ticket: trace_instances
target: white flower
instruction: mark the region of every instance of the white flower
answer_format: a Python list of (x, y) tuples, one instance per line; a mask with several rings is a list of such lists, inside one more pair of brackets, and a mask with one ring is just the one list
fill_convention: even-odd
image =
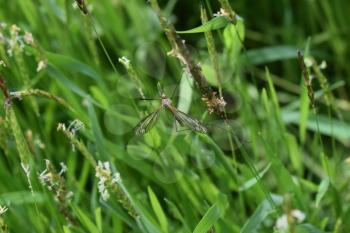
[(62, 130), (63, 131), (67, 130), (66, 129), (66, 127), (64, 123), (58, 123), (57, 130), (58, 131)]
[(47, 67), (47, 60), (40, 60), (37, 66), (37, 67), (36, 71), (39, 72)]
[(214, 17), (226, 16), (230, 15), (222, 8), (220, 8), (220, 11), (216, 13), (213, 14)]
[(109, 199), (110, 195), (107, 189), (104, 189), (101, 193), (100, 191), (102, 199), (105, 201), (107, 201)]
[(19, 31), (21, 30), (17, 25), (13, 24), (10, 29), (10, 32), (12, 36), (17, 36)]
[(292, 217), (295, 222), (300, 223), (304, 221), (306, 217), (306, 216), (304, 213), (297, 209), (293, 209), (295, 210), (291, 210), (288, 214), (284, 214), (280, 217), (277, 220), (275, 225), (276, 229), (277, 229), (283, 232), (288, 230), (289, 228), (289, 226), (288, 217)]
[(110, 166), (109, 162), (104, 162), (103, 165), (104, 169), (108, 172), (108, 174), (112, 173), (110, 171)]
[(1, 22), (0, 25), (0, 29), (5, 29), (7, 26), (7, 24), (3, 22)]
[(323, 60), (319, 66), (320, 69), (326, 69), (327, 68), (327, 64), (326, 61)]
[(69, 124), (68, 129), (74, 136), (76, 133), (77, 132), (80, 130), (84, 129), (85, 127), (83, 122), (77, 119), (74, 120)]
[(304, 60), (304, 62), (307, 68), (308, 66), (308, 68), (312, 67), (313, 63), (314, 63), (313, 59), (309, 57), (305, 57)]
[[(6, 67), (6, 63), (2, 60), (0, 60), (0, 66)], [(0, 38), (0, 40), (1, 40), (1, 39)]]
[(130, 62), (130, 60), (126, 57), (124, 56), (118, 59), (118, 61), (124, 65), (127, 66), (129, 66)]
[(28, 32), (25, 32), (24, 38), (24, 42), (30, 45), (33, 45), (34, 44), (34, 40), (32, 34)]
[(6, 211), (7, 213), (8, 208), (5, 206), (0, 206), (0, 216), (4, 215), (5, 213)]
[(78, 4), (75, 0), (72, 4), (73, 9), (79, 9)]
[(118, 183), (122, 180), (121, 179), (120, 173), (114, 173), (112, 180), (113, 183)]
[(40, 182), (44, 185), (47, 179), (47, 169), (44, 170), (44, 171), (39, 174), (39, 178)]
[(305, 220), (306, 216), (304, 213), (297, 209), (295, 209), (291, 211), (291, 214), (297, 221), (299, 223), (303, 222)]
[(68, 200), (69, 200), (73, 197), (74, 193), (71, 191), (70, 191), (67, 193), (65, 198)]
[(275, 225), (276, 229), (284, 231), (284, 230), (288, 230), (288, 226), (289, 226), (288, 222), (287, 215), (283, 214), (285, 215), (283, 215), (277, 219), (276, 223)]
[(62, 162), (60, 163), (61, 169), (59, 173), (59, 175), (61, 175), (67, 171), (68, 169), (66, 165)]
[(5, 42), (5, 40), (6, 40), (4, 35), (0, 32), (0, 42)]

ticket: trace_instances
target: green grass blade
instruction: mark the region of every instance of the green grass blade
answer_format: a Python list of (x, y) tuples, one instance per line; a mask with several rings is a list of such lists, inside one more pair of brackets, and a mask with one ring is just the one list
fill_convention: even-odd
[(202, 25), (192, 29), (181, 31), (177, 31), (177, 33), (182, 34), (188, 34), (199, 33), (203, 33), (208, 31), (217, 30), (225, 27), (230, 24), (230, 23), (225, 16), (220, 16), (212, 19), (206, 23)]
[(159, 202), (157, 197), (151, 188), (152, 187), (148, 187), (148, 193), (151, 203), (153, 210), (156, 215), (162, 230), (162, 232), (168, 232), (168, 224), (166, 216), (164, 212), (160, 203)]

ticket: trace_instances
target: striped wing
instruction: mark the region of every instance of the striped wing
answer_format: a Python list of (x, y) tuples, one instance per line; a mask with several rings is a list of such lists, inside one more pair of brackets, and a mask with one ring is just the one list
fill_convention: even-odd
[(157, 122), (159, 118), (160, 112), (162, 108), (158, 108), (158, 109), (145, 117), (136, 125), (135, 130), (135, 134), (138, 136), (144, 135), (146, 133), (151, 129), (152, 129)]
[(175, 108), (171, 108), (173, 109), (171, 110), (176, 120), (181, 126), (185, 126), (191, 129), (192, 130), (197, 132), (206, 134), (208, 131), (207, 127), (202, 124), (199, 120), (195, 119), (183, 112)]

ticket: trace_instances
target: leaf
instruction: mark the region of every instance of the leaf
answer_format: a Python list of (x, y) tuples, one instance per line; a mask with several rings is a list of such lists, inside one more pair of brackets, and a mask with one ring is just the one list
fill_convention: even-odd
[(228, 201), (226, 195), (225, 195), (221, 193), (218, 195), (217, 202), (213, 205), (211, 206), (199, 222), (195, 228), (193, 232), (194, 233), (205, 233), (218, 221), (220, 217), (224, 215), (225, 211), (228, 207)]
[(90, 97), (88, 97), (87, 106), (88, 104), (88, 111), (91, 125), (93, 133), (94, 140), (96, 144), (97, 150), (99, 154), (98, 156), (99, 158), (104, 160), (108, 160), (108, 158), (107, 154), (105, 150), (104, 140), (104, 136), (102, 132), (101, 128), (99, 124), (98, 118), (96, 114), (95, 110)]
[[(73, 82), (69, 79), (61, 72), (55, 67), (53, 65), (49, 65), (47, 68), (47, 70), (50, 76), (55, 79), (64, 86), (72, 91), (81, 97), (86, 98), (84, 97), (88, 96), (88, 93), (86, 92)], [(100, 107), (102, 106), (94, 100), (90, 100), (96, 105)]]
[(189, 72), (183, 72), (180, 84), (179, 91), (179, 98), (177, 108), (183, 112), (187, 114), (189, 110), (191, 105), (193, 90), (193, 80), (188, 73)]
[(210, 207), (206, 213), (197, 225), (194, 230), (193, 233), (206, 233), (214, 224), (220, 217), (220, 209), (217, 204), (214, 204), (214, 205)]
[[(248, 189), (255, 185), (258, 181), (255, 176), (254, 178), (250, 179), (244, 183), (239, 187), (239, 190), (240, 192)], [(263, 177), (264, 175), (269, 169), (271, 165), (272, 164), (268, 164), (264, 170), (259, 173), (260, 180)]]
[(115, 218), (119, 219), (125, 224), (130, 227), (135, 227), (135, 224), (132, 218), (126, 212), (121, 206), (116, 204), (112, 206), (112, 204), (106, 202), (102, 200), (101, 199), (100, 204), (104, 207), (104, 211), (108, 210), (108, 213), (111, 213)]
[(298, 57), (297, 56), (297, 49), (296, 47), (288, 46), (270, 46), (272, 47), (268, 47), (257, 49), (247, 51), (247, 56), (251, 64), (258, 65), (276, 61), (289, 59)]
[(319, 207), (319, 205), (322, 199), (326, 193), (329, 187), (330, 183), (330, 181), (328, 177), (324, 178), (326, 179), (323, 179), (318, 188), (317, 194), (316, 197), (316, 202), (315, 200), (316, 207)]
[[(331, 118), (331, 119), (327, 116), (319, 114), (318, 113), (316, 117), (314, 114), (310, 114), (309, 118), (306, 124), (307, 128), (310, 130), (314, 132), (318, 132), (318, 128), (321, 134), (334, 137), (338, 139), (339, 140), (349, 140), (350, 138), (350, 125), (345, 122), (335, 119)], [(285, 124), (293, 123), (294, 124), (299, 124), (300, 114), (299, 112), (293, 111), (294, 112), (286, 111), (282, 111), (282, 119)], [(319, 127), (317, 127), (317, 122), (318, 124)]]
[(230, 54), (230, 58), (235, 58), (239, 55), (238, 54), (243, 46), (243, 42), (245, 35), (245, 29), (244, 24), (242, 20), (239, 20), (236, 25), (232, 24), (225, 28), (223, 33), (224, 43), (227, 50)]
[(86, 75), (86, 76), (91, 78), (96, 81), (101, 79), (101, 77), (97, 74), (95, 70), (94, 70), (89, 66), (77, 60), (67, 56), (59, 54), (49, 52), (45, 52), (45, 54), (51, 63), (55, 65), (55, 66), (59, 68), (66, 69), (75, 73), (78, 73)]
[(321, 230), (310, 224), (301, 224), (296, 227), (296, 232), (299, 233), (323, 233), (325, 232)]
[(99, 207), (95, 209), (95, 217), (97, 226), (100, 232), (103, 232), (102, 226), (102, 222), (101, 209), (100, 207)]
[[(268, 216), (274, 212), (274, 208), (270, 203), (268, 199), (266, 199), (262, 201), (262, 202), (258, 207), (251, 217), (246, 221), (240, 232), (241, 233), (252, 233), (256, 232), (260, 225)], [(277, 206), (281, 205), (283, 201), (283, 200), (282, 196), (272, 195), (273, 200)]]
[(63, 229), (64, 233), (71, 233), (71, 231), (69, 227), (65, 226), (63, 226)]
[(205, 63), (201, 64), (202, 71), (204, 75), (206, 80), (207, 80), (210, 85), (217, 87), (218, 85), (217, 80), (215, 76), (215, 71), (213, 67), (210, 63)]
[(302, 161), (301, 154), (299, 150), (299, 146), (297, 140), (295, 136), (287, 132), (286, 135), (286, 139), (288, 146), (288, 150), (290, 159), (293, 167), (296, 171), (301, 172), (302, 172)]
[(74, 212), (78, 219), (85, 228), (86, 229), (90, 232), (93, 233), (98, 233), (100, 232), (97, 227), (92, 221), (78, 206), (72, 205), (73, 212)]
[(202, 25), (195, 28), (183, 31), (177, 31), (177, 33), (182, 34), (202, 33), (209, 31), (216, 30), (223, 28), (230, 24), (229, 20), (224, 16), (220, 16), (214, 18)]
[(21, 9), (21, 11), (25, 16), (28, 21), (33, 28), (33, 30), (36, 30), (38, 27), (38, 21), (39, 23), (36, 7), (35, 3), (31, 1), (23, 0), (19, 0), (18, 3)]
[(189, 225), (186, 221), (185, 217), (182, 214), (178, 208), (174, 203), (169, 200), (165, 199), (166, 204), (167, 202), (168, 208), (170, 212), (173, 216), (174, 217), (181, 222), (185, 229), (185, 232), (191, 232)]
[(148, 187), (148, 192), (151, 203), (154, 213), (155, 213), (160, 225), (163, 232), (168, 232), (168, 224), (166, 216), (159, 202), (157, 197), (149, 185)]
[(18, 192), (14, 192), (4, 193), (0, 195), (0, 204), (5, 204), (9, 205), (10, 204), (19, 205), (36, 203), (40, 203), (45, 201), (45, 197), (42, 193), (36, 192), (33, 193), (28, 191), (20, 191)]
[[(285, 107), (284, 106), (283, 111), (287, 112), (290, 111), (298, 109), (300, 106), (300, 100), (295, 100), (297, 101), (294, 101)], [(330, 85), (330, 87), (328, 89), (329, 92), (331, 92), (339, 88), (339, 87), (343, 87), (345, 84), (344, 80), (340, 80)], [(324, 90), (322, 89), (315, 92), (315, 98), (316, 100), (321, 98), (322, 97), (326, 94)]]

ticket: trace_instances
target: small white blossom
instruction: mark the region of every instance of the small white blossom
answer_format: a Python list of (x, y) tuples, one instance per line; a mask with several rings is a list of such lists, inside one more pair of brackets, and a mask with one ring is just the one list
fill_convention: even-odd
[(39, 147), (37, 148), (44, 149), (45, 149), (46, 146), (45, 145), (39, 138), (37, 138), (34, 140), (34, 144), (37, 146)]
[(327, 64), (326, 61), (323, 60), (319, 66), (320, 69), (326, 69), (327, 68)]
[[(107, 201), (109, 199), (110, 195), (108, 189), (109, 186), (118, 180), (119, 179), (110, 178), (112, 177), (112, 173), (110, 169), (110, 165), (108, 162), (104, 162), (98, 161), (98, 165), (96, 167), (96, 176), (98, 179), (98, 192), (100, 193), (101, 197), (104, 201)], [(118, 175), (114, 174), (113, 177), (116, 176), (115, 178), (118, 178)]]
[(0, 60), (0, 66), (6, 67), (6, 63), (2, 60)]
[(291, 215), (296, 219), (298, 223), (303, 222), (305, 220), (306, 216), (303, 212), (297, 209), (295, 209), (291, 211)]
[(306, 57), (304, 58), (304, 62), (306, 66), (307, 68), (308, 66), (308, 68), (312, 66), (314, 62), (312, 58), (308, 57)]
[(70, 191), (66, 194), (66, 198), (65, 196), (66, 200), (70, 200), (73, 196), (75, 194), (71, 191)]
[(124, 56), (120, 58), (117, 60), (124, 65), (127, 66), (131, 65), (130, 64), (130, 60), (126, 57)]
[(33, 45), (34, 44), (34, 40), (32, 34), (28, 32), (25, 32), (24, 38), (24, 42), (30, 45)]
[(0, 42), (5, 42), (6, 40), (5, 36), (0, 32)]
[(76, 9), (74, 10), (79, 9), (79, 7), (76, 1), (75, 0), (72, 4), (73, 9)]
[(275, 225), (276, 229), (283, 231), (289, 230), (288, 229), (289, 225), (288, 222), (287, 215), (283, 214), (285, 215), (283, 215), (277, 219), (276, 223)]
[(14, 56), (13, 55), (13, 50), (12, 49), (8, 49), (7, 52), (7, 53), (9, 56), (10, 57)]
[(5, 206), (0, 206), (0, 216), (4, 215), (7, 211), (9, 209)]
[(21, 30), (17, 25), (13, 24), (10, 29), (10, 32), (12, 36), (17, 36), (19, 31)]
[(113, 175), (112, 182), (114, 183), (118, 183), (122, 180), (121, 179), (120, 173), (116, 173)]
[(226, 16), (230, 15), (222, 8), (220, 8), (220, 11), (216, 13), (213, 14), (214, 17)]
[(306, 217), (304, 213), (297, 209), (294, 209), (287, 214), (283, 214), (282, 216), (277, 219), (275, 226), (275, 228), (283, 232), (284, 232), (288, 231), (289, 227), (288, 217), (290, 216), (298, 223), (300, 223), (304, 221)]
[(77, 119), (74, 120), (69, 124), (68, 129), (74, 136), (79, 130), (83, 130), (85, 127), (84, 123), (81, 121)]
[(46, 169), (39, 174), (39, 179), (41, 183), (41, 184), (45, 184), (47, 182), (45, 182), (47, 179), (47, 169)]
[(36, 71), (39, 72), (47, 67), (47, 60), (40, 60), (38, 63)]
[(0, 29), (5, 29), (7, 26), (7, 24), (3, 22), (1, 22), (0, 25)]
[(58, 131), (62, 130), (63, 131), (67, 130), (66, 129), (66, 127), (64, 123), (58, 123), (57, 130)]
[(61, 175), (67, 171), (68, 169), (66, 165), (62, 162), (60, 163), (61, 169), (59, 173), (59, 175)]

